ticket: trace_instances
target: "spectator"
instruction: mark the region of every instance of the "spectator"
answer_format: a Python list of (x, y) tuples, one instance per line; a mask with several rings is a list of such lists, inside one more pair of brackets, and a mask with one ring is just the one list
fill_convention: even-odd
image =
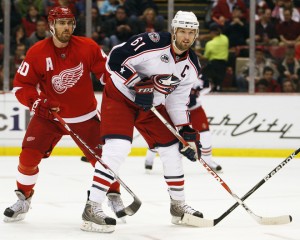
[(31, 5), (35, 6), (37, 10), (39, 15), (44, 16), (45, 2), (45, 0), (15, 0), (15, 7), (17, 11), (21, 16), (22, 18), (27, 16), (26, 15), (28, 14), (28, 11)]
[(268, 83), (266, 79), (260, 79), (259, 81), (255, 83), (255, 92), (268, 92)]
[(13, 85), (13, 80), (14, 76), (18, 69), (21, 64), (25, 58), (26, 52), (26, 45), (22, 43), (19, 43), (16, 47), (14, 54), (11, 58), (10, 63), (10, 89), (12, 89)]
[(106, 21), (105, 20), (104, 28), (104, 32), (106, 36), (104, 40), (104, 45), (109, 49), (110, 49), (116, 45), (126, 41), (132, 36), (136, 33), (136, 29), (134, 25), (129, 19), (126, 12), (125, 8), (123, 6), (119, 6), (116, 11), (115, 17)]
[(279, 19), (281, 22), (285, 20), (284, 11), (286, 9), (290, 9), (291, 11), (291, 16), (292, 20), (296, 22), (300, 22), (300, 14), (298, 9), (294, 7), (293, 1), (291, 0), (284, 0), (283, 2), (283, 6), (279, 8)]
[(210, 32), (212, 39), (206, 43), (205, 47), (204, 56), (199, 53), (197, 53), (201, 60), (205, 60), (209, 62), (205, 70), (207, 72), (203, 73), (212, 81), (213, 85), (212, 91), (222, 91), (222, 83), (225, 77), (228, 58), (229, 52), (229, 41), (227, 37), (222, 32), (221, 27), (215, 23), (210, 26)]
[(291, 19), (291, 10), (289, 9), (285, 9), (284, 12), (284, 19), (286, 19), (282, 22), (278, 23), (277, 28), (277, 33), (279, 36), (280, 40), (279, 45), (283, 46), (287, 46), (294, 47), (300, 43), (300, 24)]
[(284, 0), (276, 0), (275, 5), (275, 6), (272, 11), (272, 18), (273, 18), (275, 23), (281, 22), (280, 21), (280, 9), (282, 9), (284, 2)]
[(46, 20), (42, 19), (38, 19), (36, 23), (36, 32), (35, 30), (27, 40), (27, 49), (31, 47), (31, 46), (37, 42), (46, 38), (52, 35), (50, 33), (48, 30), (48, 28)]
[(158, 8), (154, 1), (152, 0), (127, 0), (124, 2), (124, 6), (127, 12), (128, 12), (128, 16), (129, 16), (134, 20), (136, 20), (138, 17), (143, 15), (144, 11), (148, 8), (153, 8), (158, 16)]
[(206, 9), (206, 13), (204, 18), (205, 26), (207, 28), (208, 28), (212, 22), (212, 11), (214, 7), (215, 7), (218, 1), (219, 0), (210, 0), (208, 4), (209, 4), (207, 8)]
[(249, 35), (249, 28), (247, 23), (242, 17), (242, 12), (239, 6), (234, 6), (232, 12), (232, 16), (231, 20), (226, 21), (224, 28), (224, 34), (228, 37), (229, 41), (229, 48), (234, 48), (234, 47), (246, 45), (246, 41)]
[(282, 84), (282, 92), (287, 93), (295, 93), (296, 91), (296, 86), (292, 80), (286, 79), (285, 79)]
[(163, 27), (164, 27), (161, 21), (157, 21), (156, 16), (155, 10), (152, 8), (146, 8), (142, 16), (138, 18), (138, 33), (149, 32), (158, 32), (163, 31)]
[[(263, 72), (265, 67), (267, 66), (272, 68), (274, 73), (275, 78), (277, 79), (278, 75), (278, 71), (272, 59), (268, 58), (265, 57), (265, 54), (262, 48), (256, 48), (255, 55), (255, 73), (256, 71), (255, 82), (256, 82), (263, 78)], [(236, 76), (236, 84), (239, 92), (244, 92), (248, 91), (248, 84), (250, 79), (249, 76), (249, 64), (246, 64), (246, 65), (242, 67), (241, 74), (238, 76)]]
[[(256, 23), (256, 31), (255, 40), (257, 45), (269, 46), (273, 46), (278, 45), (279, 42), (278, 37), (275, 26), (272, 22), (271, 19), (271, 9), (267, 8), (265, 10), (264, 8), (261, 17)], [(246, 41), (249, 42), (249, 41), (250, 40)]]
[(278, 83), (274, 78), (274, 70), (270, 67), (266, 66), (263, 71), (263, 77), (256, 82), (256, 87), (257, 87), (256, 91), (261, 91), (261, 89), (264, 89), (265, 92), (281, 92), (281, 87)]
[(105, 20), (111, 18), (115, 16), (115, 13), (117, 9), (120, 5), (119, 1), (115, 0), (105, 0), (100, 9), (99, 8), (100, 14), (103, 20)]
[[(265, 6), (270, 9), (273, 9), (275, 6), (275, 0), (258, 0), (256, 1), (258, 6)], [(243, 0), (247, 8), (250, 8), (250, 0)]]
[(248, 21), (249, 15), (248, 10), (243, 0), (218, 0), (218, 1), (215, 7), (213, 8), (212, 13), (212, 20), (218, 24), (222, 26), (224, 26), (226, 21), (230, 21), (232, 18), (232, 11), (234, 6), (239, 6), (242, 12), (242, 18), (247, 21)]
[(288, 50), (285, 56), (285, 57), (281, 63), (278, 67), (279, 73), (280, 73), (279, 82), (282, 82), (285, 78), (294, 82), (294, 84), (299, 85), (300, 69), (300, 65), (294, 55), (294, 51), (292, 50), (289, 51)]
[[(85, 15), (86, 7), (86, 0), (77, 0), (75, 1), (75, 5), (77, 16), (78, 17), (83, 16)], [(97, 9), (97, 11), (99, 11), (98, 8), (98, 2), (101, 2), (97, 0), (92, 0), (92, 7), (96, 7)]]
[(266, 3), (264, 1), (260, 1), (260, 2), (256, 4), (256, 9), (255, 14), (256, 12), (255, 17), (255, 21), (259, 21), (264, 13), (264, 11), (267, 7)]
[(26, 37), (30, 37), (32, 33), (36, 30), (36, 26), (37, 20), (42, 19), (46, 20), (38, 14), (38, 8), (33, 5), (32, 5), (28, 7), (28, 12), (26, 16), (22, 18), (22, 25), (23, 25), (25, 29)]
[(27, 39), (25, 33), (25, 29), (23, 25), (19, 25), (15, 27), (16, 28), (12, 30), (12, 34), (10, 46), (10, 55), (14, 55), (15, 54), (15, 50), (17, 47), (17, 45), (22, 44), (20, 43), (27, 45)]
[[(105, 33), (103, 31), (103, 22), (97, 7), (92, 7), (91, 11), (92, 23), (92, 34), (91, 38), (99, 45), (103, 45), (103, 41), (105, 37)], [(86, 30), (86, 20), (85, 22), (86, 17), (84, 16), (80, 16), (77, 22), (77, 25), (75, 30), (75, 34), (78, 35), (85, 36)], [(105, 49), (102, 50), (106, 51)]]

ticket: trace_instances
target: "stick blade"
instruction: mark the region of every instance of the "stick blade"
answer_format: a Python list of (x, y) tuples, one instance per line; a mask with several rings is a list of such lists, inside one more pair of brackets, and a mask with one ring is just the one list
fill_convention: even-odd
[(270, 217), (262, 217), (259, 222), (259, 224), (266, 225), (278, 225), (287, 224), (291, 222), (292, 222), (292, 216), (288, 215), (282, 215), (284, 216)]
[(134, 201), (128, 206), (121, 210), (116, 213), (116, 215), (121, 217), (122, 215), (122, 217), (126, 215), (132, 216), (133, 215), (138, 211), (141, 206), (142, 202), (138, 199), (140, 198), (134, 197)]
[(206, 227), (213, 227), (215, 225), (213, 220), (202, 218), (196, 217), (192, 215), (188, 214), (184, 214), (184, 215), (181, 220), (181, 222), (182, 224), (191, 226), (203, 228)]

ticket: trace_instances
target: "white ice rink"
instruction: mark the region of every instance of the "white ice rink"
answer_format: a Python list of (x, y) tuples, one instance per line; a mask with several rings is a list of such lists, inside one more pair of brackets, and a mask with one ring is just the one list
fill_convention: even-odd
[[(291, 215), (293, 219), (292, 223), (284, 225), (268, 226), (259, 225), (242, 207), (238, 207), (217, 225), (211, 228), (200, 228), (171, 225), (169, 210), (169, 199), (162, 173), (162, 167), (159, 158), (155, 159), (154, 168), (150, 174), (145, 174), (144, 167), (144, 159), (140, 157), (129, 157), (122, 166), (120, 177), (142, 201), (142, 206), (136, 214), (127, 218), (127, 224), (118, 222), (114, 233), (106, 234), (84, 232), (80, 230), (81, 216), (86, 200), (86, 191), (90, 188), (93, 170), (89, 163), (80, 162), (80, 157), (59, 157), (53, 156), (44, 160), (40, 166), (40, 174), (32, 201), (32, 208), (28, 213), (24, 221), (17, 223), (8, 223), (0, 222), (0, 240), (45, 240), (49, 239), (74, 240), (80, 239), (87, 240), (104, 240), (108, 239), (115, 240), (195, 240), (300, 240), (300, 162), (298, 157), (292, 160), (248, 198), (245, 202), (254, 213), (261, 216)], [(199, 162), (193, 163), (184, 158), (184, 163), (186, 183), (186, 202), (194, 208), (203, 212), (206, 218), (213, 219), (220, 216), (236, 202), (233, 198), (203, 167)], [(229, 186), (240, 198), (262, 179), (274, 168), (285, 159), (283, 158), (231, 158), (215, 158), (222, 166), (224, 170), (220, 176)], [(0, 159), (0, 207), (2, 211), (16, 201), (15, 188), (15, 176), (18, 157), (2, 157)], [(132, 199), (122, 188), (125, 205), (131, 203)], [(107, 207), (105, 202), (105, 210), (107, 214), (113, 216), (111, 211)]]

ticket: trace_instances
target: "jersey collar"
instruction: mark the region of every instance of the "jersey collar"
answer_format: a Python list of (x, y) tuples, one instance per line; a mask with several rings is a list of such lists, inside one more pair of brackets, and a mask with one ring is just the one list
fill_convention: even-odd
[(184, 52), (180, 55), (177, 55), (174, 50), (172, 43), (171, 46), (170, 51), (175, 63), (177, 63), (181, 61), (186, 60), (188, 56), (189, 50), (188, 50)]

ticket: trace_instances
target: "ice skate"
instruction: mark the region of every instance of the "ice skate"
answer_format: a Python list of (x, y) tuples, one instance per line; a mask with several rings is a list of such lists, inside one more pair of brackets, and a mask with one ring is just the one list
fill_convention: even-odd
[(81, 227), (82, 230), (92, 232), (98, 232), (109, 233), (114, 231), (115, 230), (116, 220), (113, 218), (109, 217), (103, 212), (101, 203), (94, 202), (88, 199), (82, 216), (83, 223)]
[(26, 214), (29, 210), (32, 196), (34, 192), (33, 190), (31, 194), (27, 199), (21, 190), (15, 190), (15, 192), (18, 198), (17, 202), (10, 207), (6, 208), (4, 212), (5, 218), (4, 217), (4, 222), (14, 222), (23, 220), (25, 218)]
[(203, 218), (203, 214), (200, 212), (195, 210), (184, 202), (184, 201), (175, 200), (171, 199), (171, 203), (170, 212), (172, 216), (172, 220), (170, 221), (174, 224), (179, 225), (184, 225), (197, 226), (197, 222), (199, 218)]
[(108, 205), (119, 219), (124, 223), (126, 223), (126, 217), (125, 219), (126, 214), (124, 210), (125, 208), (125, 207), (121, 198), (121, 194), (117, 192), (109, 192), (108, 194), (107, 192), (108, 201)]

